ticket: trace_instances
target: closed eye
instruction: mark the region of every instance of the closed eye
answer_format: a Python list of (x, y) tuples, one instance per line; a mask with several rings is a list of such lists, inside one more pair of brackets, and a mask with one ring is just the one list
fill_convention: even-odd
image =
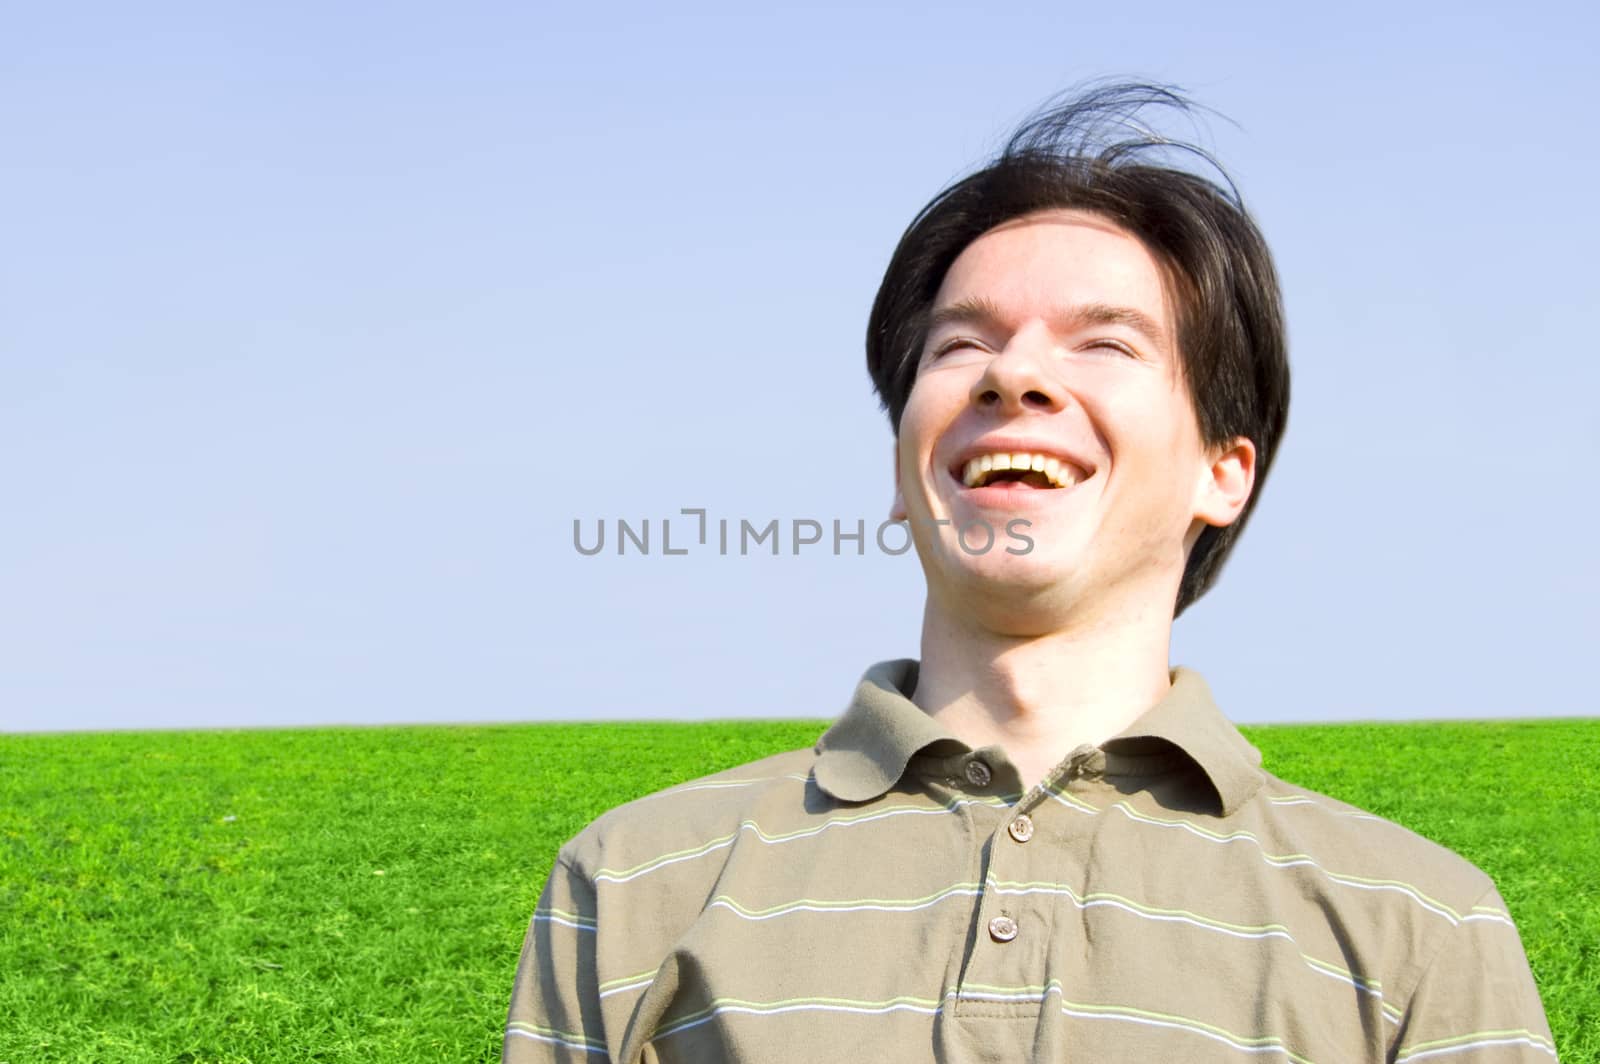
[(1098, 340), (1086, 346), (1092, 348), (1105, 349), (1117, 352), (1129, 357), (1138, 358), (1142, 357), (1128, 346), (1118, 341), (1110, 340)]
[(956, 337), (941, 344), (934, 352), (935, 357), (962, 346), (983, 346), (980, 341), (970, 337)]

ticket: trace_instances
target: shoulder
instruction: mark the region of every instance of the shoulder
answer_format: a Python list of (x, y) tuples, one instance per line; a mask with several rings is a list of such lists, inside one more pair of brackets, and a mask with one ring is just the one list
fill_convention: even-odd
[(817, 755), (812, 747), (788, 751), (687, 781), (622, 804), (600, 815), (561, 848), (560, 859), (587, 876), (614, 877), (636, 871), (652, 862), (693, 854), (731, 843), (743, 825), (766, 814), (792, 813), (806, 806), (806, 793), (815, 787), (810, 772)]
[(1252, 802), (1255, 816), (1279, 843), (1315, 860), (1343, 896), (1367, 894), (1372, 902), (1410, 900), (1401, 908), (1431, 911), (1451, 925), (1473, 914), (1474, 908), (1496, 889), (1491, 877), (1467, 858), (1401, 824), (1344, 801), (1264, 773), (1265, 781)]

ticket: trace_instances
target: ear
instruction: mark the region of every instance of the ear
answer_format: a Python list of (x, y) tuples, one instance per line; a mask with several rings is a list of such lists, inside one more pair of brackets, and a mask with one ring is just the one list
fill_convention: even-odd
[(1199, 521), (1212, 526), (1227, 526), (1236, 519), (1247, 503), (1254, 484), (1256, 451), (1253, 442), (1241, 435), (1214, 451), (1209, 467), (1202, 472), (1197, 482), (1194, 503), (1194, 515)]
[(894, 492), (889, 515), (891, 521), (900, 521), (907, 520), (907, 514), (901, 484), (899, 460), (899, 440), (896, 436), (892, 446), (892, 455), (894, 486)]

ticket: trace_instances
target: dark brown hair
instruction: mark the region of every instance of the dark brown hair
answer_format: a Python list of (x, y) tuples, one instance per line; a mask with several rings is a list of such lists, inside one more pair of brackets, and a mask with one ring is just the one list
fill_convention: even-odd
[[(1174, 618), (1210, 588), (1255, 506), (1285, 429), (1289, 397), (1287, 343), (1278, 279), (1268, 247), (1227, 174), (1208, 151), (1155, 133), (1138, 120), (1138, 112), (1153, 103), (1186, 114), (1195, 106), (1174, 87), (1102, 80), (1054, 98), (1021, 124), (992, 163), (943, 190), (916, 215), (893, 253), (870, 313), (866, 342), (868, 372), (896, 437), (916, 372), (934, 298), (950, 265), (972, 241), (1003, 222), (1044, 209), (1072, 208), (1100, 214), (1138, 238), (1163, 268), (1175, 308), (1180, 373), (1194, 406), (1202, 443), (1213, 448), (1241, 435), (1253, 441), (1256, 453), (1254, 488), (1243, 510), (1229, 526), (1206, 526), (1188, 557), (1174, 609)], [(1163, 160), (1171, 152), (1199, 159), (1216, 170), (1226, 186)]]

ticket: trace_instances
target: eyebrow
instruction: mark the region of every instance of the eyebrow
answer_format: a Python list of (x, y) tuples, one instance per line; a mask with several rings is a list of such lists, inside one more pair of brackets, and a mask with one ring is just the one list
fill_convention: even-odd
[[(1052, 327), (1060, 334), (1095, 325), (1124, 325), (1141, 333), (1159, 348), (1165, 351), (1165, 338), (1163, 330), (1150, 316), (1134, 308), (1101, 303), (1078, 304), (1051, 320)], [(927, 333), (931, 335), (942, 327), (956, 325), (975, 325), (997, 330), (1003, 327), (1005, 315), (993, 301), (984, 297), (970, 297), (933, 309), (929, 316)]]

